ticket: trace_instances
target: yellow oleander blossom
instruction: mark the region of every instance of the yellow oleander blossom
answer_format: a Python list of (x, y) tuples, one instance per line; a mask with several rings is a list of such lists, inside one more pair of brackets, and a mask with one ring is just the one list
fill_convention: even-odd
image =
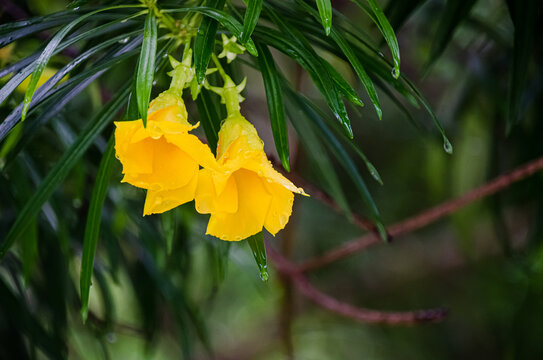
[(260, 232), (264, 228), (274, 235), (286, 226), (291, 214), (294, 197), (293, 192), (306, 195), (302, 189), (297, 187), (273, 168), (264, 151), (263, 142), (259, 137), (254, 126), (239, 113), (227, 118), (220, 129), (217, 151), (217, 161), (220, 171), (215, 171), (208, 169), (200, 169), (195, 201), (196, 209), (199, 213), (211, 214), (206, 233), (224, 240), (238, 241)]
[(115, 144), (116, 156), (122, 163), (124, 177), (122, 181), (147, 190), (147, 194), (144, 209), (144, 215), (164, 212), (194, 199), (198, 178), (199, 166), (216, 169), (216, 162), (213, 155), (208, 146), (204, 144), (195, 136), (188, 132), (199, 125), (191, 125), (187, 120), (187, 111), (181, 98), (166, 90), (150, 104), (146, 128), (141, 120), (115, 122), (116, 127), (115, 136)]

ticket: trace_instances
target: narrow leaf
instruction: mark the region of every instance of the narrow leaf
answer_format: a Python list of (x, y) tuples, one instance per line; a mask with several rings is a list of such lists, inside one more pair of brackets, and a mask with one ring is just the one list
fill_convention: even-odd
[(172, 251), (173, 241), (175, 237), (176, 228), (176, 224), (175, 209), (165, 212), (161, 215), (162, 225), (162, 229), (166, 244), (167, 254), (170, 255)]
[[(366, 205), (370, 213), (370, 216), (377, 228), (383, 240), (387, 239), (386, 231), (381, 219), (378, 209), (363, 179), (357, 169), (356, 166), (343, 147), (324, 123), (321, 117), (305, 100), (301, 95), (291, 90), (291, 96), (293, 100), (304, 114), (309, 118), (311, 118), (313, 122), (321, 132), (321, 137), (328, 146), (334, 155), (338, 160), (339, 164), (344, 168), (351, 179)], [(371, 173), (373, 168), (373, 164), (369, 168)]]
[[(233, 17), (225, 12), (214, 8), (206, 7), (189, 7), (187, 8), (180, 8), (164, 10), (162, 11), (167, 13), (186, 12), (197, 12), (202, 14), (217, 21), (235, 36), (239, 39), (243, 36), (243, 25)], [(252, 56), (259, 56), (252, 38), (249, 38), (245, 41), (240, 41)], [(203, 41), (201, 38), (199, 41)], [(196, 39), (195, 41), (195, 47), (196, 45)]]
[(290, 97), (286, 97), (288, 106), (286, 108), (288, 117), (293, 126), (298, 134), (298, 138), (303, 146), (314, 169), (323, 183), (326, 191), (335, 201), (343, 212), (347, 214), (351, 214), (347, 200), (340, 184), (339, 179), (329, 156), (315, 133), (310, 121), (307, 119), (307, 115), (303, 112), (296, 102)]
[(19, 213), (15, 221), (4, 240), (0, 245), (0, 259), (3, 258), (15, 241), (19, 238), (26, 228), (26, 224), (34, 217), (35, 217), (43, 205), (53, 193), (57, 187), (65, 178), (71, 169), (79, 160), (107, 124), (110, 123), (124, 103), (129, 91), (130, 86), (124, 86), (118, 93), (116, 97), (95, 116), (81, 133), (76, 141), (64, 154), (42, 182), (37, 190)]
[(320, 17), (321, 22), (325, 30), (326, 35), (329, 35), (330, 33), (331, 28), (332, 24), (332, 8), (331, 1), (329, 0), (316, 0), (318, 10)]
[(255, 33), (260, 40), (276, 48), (294, 59), (308, 72), (311, 77), (337, 119), (341, 124), (349, 137), (353, 137), (350, 121), (344, 104), (341, 97), (341, 93), (337, 88), (328, 71), (327, 67), (323, 65), (323, 60), (312, 48), (302, 33), (285, 22), (267, 6), (266, 11), (272, 18), (273, 22), (285, 33), (281, 33), (273, 29), (266, 27), (257, 27)]
[(392, 55), (394, 64), (394, 77), (398, 78), (400, 74), (400, 54), (398, 42), (394, 31), (387, 18), (382, 10), (379, 6), (376, 0), (367, 0), (378, 22), (378, 26), (385, 40), (388, 45)]
[(220, 128), (221, 120), (215, 104), (211, 98), (210, 92), (203, 87), (196, 101), (196, 105), (197, 104), (200, 122), (202, 123), (205, 134), (208, 141), (209, 146), (215, 154), (218, 140), (218, 133)]
[(49, 60), (64, 37), (78, 24), (84, 20), (97, 13), (114, 9), (136, 7), (132, 5), (120, 5), (111, 7), (100, 9), (84, 15), (77, 18), (65, 26), (58, 32), (55, 35), (47, 45), (41, 55), (36, 61), (36, 67), (32, 74), (28, 87), (26, 91), (21, 115), (21, 119), (24, 121), (30, 105), (39, 80)]
[(155, 62), (157, 47), (157, 18), (151, 10), (146, 18), (144, 29), (144, 35), (138, 65), (138, 69), (136, 81), (136, 97), (140, 116), (145, 127), (147, 123), (147, 114), (153, 83), (155, 68)]
[(455, 31), (463, 20), (467, 18), (469, 13), (475, 4), (477, 0), (466, 0), (462, 1), (454, 0), (447, 0), (445, 8), (439, 20), (439, 25), (434, 39), (431, 46), (429, 59), (425, 69), (427, 69), (436, 61), (443, 52), (449, 43)]
[(344, 78), (331, 64), (324, 60), (323, 63), (326, 66), (338, 89), (343, 95), (345, 97), (352, 103), (358, 106), (364, 106), (364, 104), (356, 92), (348, 82)]
[(283, 101), (282, 92), (279, 75), (275, 66), (274, 60), (269, 50), (265, 45), (257, 44), (257, 48), (259, 53), (258, 61), (264, 83), (271, 125), (274, 138), (275, 146), (282, 164), (286, 171), (290, 171), (288, 134), (287, 129)]
[[(333, 28), (332, 27), (330, 34), (331, 37), (345, 55), (355, 71), (366, 90), (373, 104), (379, 119), (382, 119), (382, 112), (378, 96), (373, 83), (366, 71), (359, 58), (358, 58), (349, 44), (340, 32)], [(301, 0), (297, 0), (297, 3), (314, 17), (317, 18), (317, 15), (314, 9)]]
[[(202, 20), (198, 29), (196, 37), (194, 41), (194, 55), (195, 75), (198, 83), (202, 85), (210, 59), (215, 46), (215, 38), (218, 26), (218, 22), (215, 20), (205, 16)], [(209, 0), (209, 7), (217, 9), (223, 9), (226, 0)]]
[(248, 41), (259, 19), (260, 13), (261, 13), (262, 5), (263, 0), (247, 0), (247, 9), (244, 18), (243, 29), (240, 40), (243, 44)]
[(82, 321), (86, 322), (88, 311), (88, 306), (95, 254), (97, 246), (100, 230), (102, 209), (106, 198), (114, 157), (115, 148), (114, 147), (114, 136), (112, 135), (109, 140), (98, 169), (91, 197), (85, 230), (82, 255), (80, 281), (81, 301), (82, 305), (81, 310)]
[(259, 269), (261, 281), (268, 281), (269, 277), (267, 266), (267, 259), (265, 246), (264, 242), (263, 233), (259, 231), (259, 233), (251, 236), (247, 239), (256, 263)]

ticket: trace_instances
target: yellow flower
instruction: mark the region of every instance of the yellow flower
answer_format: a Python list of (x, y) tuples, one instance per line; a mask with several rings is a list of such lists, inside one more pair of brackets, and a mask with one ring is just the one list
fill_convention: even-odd
[(147, 128), (141, 120), (115, 122), (116, 127), (115, 136), (115, 146), (117, 158), (122, 162), (124, 177), (122, 181), (147, 190), (147, 194), (144, 209), (144, 215), (164, 212), (194, 199), (198, 178), (199, 165), (216, 170), (216, 161), (208, 146), (204, 144), (195, 136), (187, 133), (198, 125), (188, 124), (186, 108), (181, 98), (166, 90), (154, 100), (149, 106)]
[(206, 233), (224, 240), (237, 241), (244, 239), (261, 231), (264, 227), (274, 235), (285, 227), (291, 214), (294, 196), (293, 192), (306, 195), (302, 189), (297, 187), (274, 169), (267, 158), (263, 148), (263, 143), (259, 137), (254, 126), (238, 113), (230, 116), (225, 120), (220, 130), (217, 151), (217, 161), (220, 168), (219, 172), (208, 169), (200, 169), (195, 201), (196, 209), (199, 213), (211, 213)]

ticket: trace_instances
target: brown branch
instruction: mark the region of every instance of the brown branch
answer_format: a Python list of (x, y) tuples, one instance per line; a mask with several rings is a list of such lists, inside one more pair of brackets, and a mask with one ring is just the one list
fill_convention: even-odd
[[(388, 228), (388, 232), (391, 237), (395, 237), (412, 232), (421, 228), (463, 208), (465, 206), (475, 201), (496, 193), (506, 188), (512, 184), (528, 177), (543, 169), (543, 157), (539, 158), (520, 167), (507, 174), (502, 175), (487, 183), (467, 193), (460, 197), (426, 210), (419, 214), (404, 220), (393, 225)], [(297, 270), (303, 272), (309, 271), (319, 268), (372, 246), (382, 242), (373, 232), (338, 247), (330, 251), (319, 257), (306, 261), (299, 266)]]
[(323, 293), (314, 287), (309, 281), (304, 274), (297, 270), (296, 265), (292, 263), (281, 255), (271, 247), (267, 245), (267, 252), (269, 257), (274, 263), (279, 273), (284, 276), (288, 276), (301, 294), (316, 304), (333, 312), (360, 322), (376, 324), (401, 325), (406, 325), (441, 321), (447, 316), (447, 310), (442, 308), (401, 312), (388, 312), (356, 307), (338, 300)]

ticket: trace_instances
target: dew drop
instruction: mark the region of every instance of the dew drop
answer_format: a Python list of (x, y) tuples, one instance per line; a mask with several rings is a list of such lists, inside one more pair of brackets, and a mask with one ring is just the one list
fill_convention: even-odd
[(444, 138), (444, 142), (443, 146), (446, 153), (451, 154), (453, 153), (453, 149), (452, 145), (448, 139), (446, 138)]
[(125, 37), (127, 38), (124, 38), (118, 41), (118, 43), (123, 44), (125, 44), (129, 41), (130, 37)]
[(80, 9), (80, 7), (78, 6), (76, 7), (75, 7), (71, 10), (76, 11)]
[(268, 281), (269, 277), (269, 275), (267, 269), (267, 265), (264, 265), (261, 270), (260, 272), (260, 276), (261, 280), (265, 282)]

